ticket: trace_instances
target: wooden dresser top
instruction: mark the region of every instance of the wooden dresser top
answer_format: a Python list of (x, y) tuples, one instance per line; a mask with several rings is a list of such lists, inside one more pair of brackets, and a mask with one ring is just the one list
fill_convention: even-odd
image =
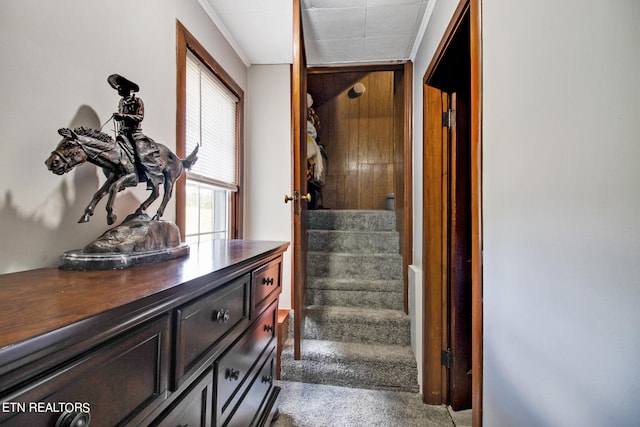
[[(25, 341), (68, 328), (77, 323), (101, 315), (100, 319), (105, 321), (147, 309), (152, 306), (162, 305), (164, 301), (175, 300), (176, 296), (198, 291), (199, 286), (220, 282), (253, 267), (257, 263), (279, 255), (287, 249), (289, 242), (277, 242), (235, 240), (216, 240), (191, 247), (190, 255), (183, 258), (121, 270), (93, 271), (66, 271), (53, 268), (47, 268), (0, 275), (0, 354)], [(188, 282), (188, 289), (181, 289)]]

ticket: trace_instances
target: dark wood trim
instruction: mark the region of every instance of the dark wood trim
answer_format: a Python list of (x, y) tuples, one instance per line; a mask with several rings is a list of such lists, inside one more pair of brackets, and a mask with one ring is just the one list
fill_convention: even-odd
[(483, 239), (482, 216), (482, 99), (483, 95), (482, 82), (482, 13), (481, 0), (471, 0), (470, 21), (471, 90), (471, 130), (471, 175), (472, 255), (472, 401), (472, 426), (477, 427), (482, 427), (483, 403), (483, 267), (482, 251)]
[(331, 66), (311, 66), (307, 67), (307, 75), (318, 74), (345, 73), (354, 72), (363, 72), (386, 71), (404, 71), (406, 63), (410, 63), (410, 61), (403, 61), (392, 64), (377, 64), (373, 63), (369, 64), (341, 65)]
[[(176, 21), (176, 54), (177, 60), (176, 79), (177, 83), (176, 94), (176, 152), (182, 159), (186, 154), (186, 124), (185, 120), (186, 100), (186, 57), (187, 49), (194, 53), (238, 99), (237, 108), (237, 126), (236, 130), (237, 146), (237, 155), (238, 191), (233, 193), (231, 199), (232, 221), (230, 238), (239, 239), (243, 236), (243, 175), (244, 129), (244, 91), (203, 46), (184, 26), (180, 21)], [(176, 221), (184, 240), (185, 220), (186, 180), (182, 177), (176, 185)]]
[[(186, 38), (184, 35), (185, 30), (179, 20), (176, 25), (176, 112), (176, 154), (181, 158), (186, 158), (186, 116), (184, 113), (186, 110), (186, 54), (187, 49)], [(185, 241), (186, 227), (186, 180), (183, 175), (175, 184), (176, 216), (176, 224), (180, 231), (182, 241)]]
[(232, 234), (229, 238), (238, 239), (242, 239), (244, 235), (243, 232), (243, 206), (244, 170), (243, 166), (244, 152), (244, 112), (245, 108), (243, 95), (238, 98), (236, 116), (237, 118), (236, 123), (237, 127), (236, 131), (237, 145), (236, 167), (238, 183), (238, 191), (231, 194), (232, 224), (231, 223)]
[(284, 344), (287, 340), (289, 336), (289, 329), (290, 309), (278, 309), (277, 314), (277, 325), (278, 331), (277, 348), (276, 371), (276, 377), (279, 381), (281, 378), (281, 357)]
[(184, 26), (180, 21), (177, 21), (178, 32), (184, 40), (188, 48), (215, 74), (236, 97), (243, 98), (244, 94), (243, 90), (206, 49)]
[(404, 69), (403, 76), (405, 84), (405, 90), (404, 99), (405, 103), (404, 122), (404, 136), (405, 140), (404, 153), (404, 215), (403, 226), (404, 224), (403, 237), (404, 289), (404, 312), (409, 315), (408, 297), (409, 293), (408, 288), (408, 267), (413, 264), (413, 167), (413, 126), (413, 63), (409, 61), (404, 64)]

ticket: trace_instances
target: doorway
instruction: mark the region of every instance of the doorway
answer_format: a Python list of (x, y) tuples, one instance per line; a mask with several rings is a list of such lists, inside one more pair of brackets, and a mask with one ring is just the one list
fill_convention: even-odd
[(292, 193), (294, 218), (292, 223), (293, 237), (292, 247), (293, 255), (292, 271), (293, 285), (292, 305), (295, 313), (294, 320), (294, 358), (299, 361), (302, 351), (302, 341), (306, 317), (307, 273), (306, 204), (301, 202), (305, 195), (309, 196), (305, 170), (308, 166), (306, 150), (307, 132), (307, 116), (306, 95), (310, 90), (319, 99), (319, 93), (325, 92), (314, 87), (314, 75), (327, 75), (339, 73), (384, 71), (393, 71), (394, 138), (393, 153), (393, 173), (394, 207), (401, 254), (403, 261), (403, 292), (404, 312), (408, 314), (408, 265), (413, 263), (412, 253), (413, 243), (412, 144), (413, 66), (411, 62), (393, 64), (340, 67), (309, 68), (306, 64), (304, 40), (300, 10), (300, 0), (293, 0), (294, 37), (293, 62), (291, 69), (293, 177), (294, 184)]
[(425, 359), (423, 370), (424, 399), (426, 403), (451, 405), (455, 410), (473, 408), (473, 421), (475, 426), (481, 425), (482, 367), (481, 267), (480, 172), (480, 29), (480, 5), (478, 0), (461, 1), (423, 79), (424, 118), (423, 153), (423, 197), (424, 201), (423, 234), (423, 291), (425, 311), (423, 321), (423, 344)]
[(397, 230), (400, 236), (400, 252), (403, 257), (404, 311), (408, 313), (408, 267), (412, 262), (412, 158), (411, 144), (412, 86), (413, 70), (411, 62), (406, 63), (336, 67), (308, 67), (306, 71), (307, 91), (313, 100), (313, 107), (319, 117), (318, 142), (326, 152), (321, 200), (321, 208), (366, 210), (390, 209), (395, 211)]

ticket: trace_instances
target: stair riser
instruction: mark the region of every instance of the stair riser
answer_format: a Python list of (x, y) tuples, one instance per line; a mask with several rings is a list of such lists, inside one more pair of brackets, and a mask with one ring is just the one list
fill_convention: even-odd
[(376, 255), (354, 255), (336, 254), (317, 252), (309, 252), (307, 255), (307, 276), (332, 277), (359, 279), (382, 280), (400, 280), (402, 277), (402, 259), (400, 255), (395, 256), (391, 255), (382, 256)]
[(287, 360), (293, 356), (282, 355), (282, 378), (288, 381), (295, 381), (320, 384), (327, 384), (348, 387), (413, 392), (419, 392), (417, 381), (417, 369), (413, 366), (404, 366), (395, 364), (366, 365), (359, 361), (355, 360), (348, 363), (334, 363), (310, 361), (304, 360), (295, 362)]
[(326, 340), (346, 342), (375, 343), (390, 345), (410, 345), (410, 326), (408, 322), (402, 321), (391, 321), (383, 323), (379, 322), (366, 322), (366, 319), (360, 322), (345, 322), (338, 319), (331, 319), (319, 322), (307, 316), (304, 328), (304, 338), (309, 339)]
[(402, 280), (356, 280), (336, 278), (324, 278), (309, 276), (307, 279), (307, 289), (330, 290), (355, 291), (380, 292), (394, 292), (403, 293), (403, 284)]
[(334, 230), (353, 230), (376, 231), (394, 231), (396, 226), (395, 221), (395, 215), (393, 211), (319, 211), (307, 211), (307, 225), (308, 229)]
[(307, 293), (309, 305), (324, 305), (360, 307), (381, 308), (399, 310), (403, 310), (403, 294), (399, 292), (352, 291), (348, 290), (328, 290), (308, 289)]
[(314, 230), (308, 230), (308, 251), (335, 252), (364, 253), (387, 253), (398, 254), (399, 250), (399, 236), (397, 232), (370, 233), (360, 232), (337, 232)]

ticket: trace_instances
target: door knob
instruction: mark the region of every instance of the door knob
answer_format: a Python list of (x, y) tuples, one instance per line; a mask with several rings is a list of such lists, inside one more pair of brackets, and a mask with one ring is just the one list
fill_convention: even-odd
[(292, 197), (285, 194), (284, 198), (284, 202), (287, 203), (290, 201), (295, 201), (299, 199), (302, 199), (308, 201), (306, 202), (311, 202), (311, 196), (309, 192), (305, 195), (301, 196), (299, 195), (299, 191), (295, 190)]

